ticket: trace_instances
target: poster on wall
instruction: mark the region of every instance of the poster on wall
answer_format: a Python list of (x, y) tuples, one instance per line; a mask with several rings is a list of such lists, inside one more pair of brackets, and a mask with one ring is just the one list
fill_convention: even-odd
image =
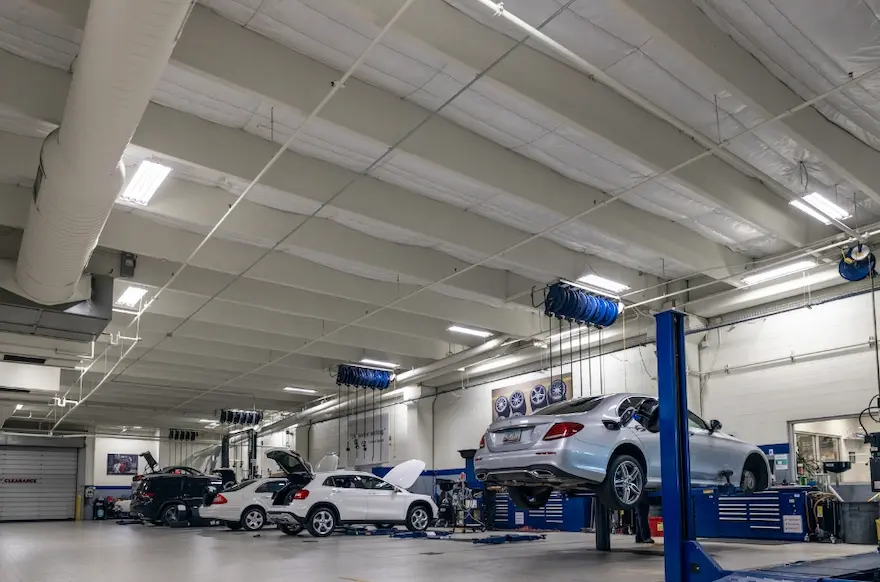
[(348, 419), (347, 430), (348, 439), (345, 445), (345, 449), (339, 457), (346, 459), (346, 467), (362, 467), (381, 464), (389, 461), (389, 416), (386, 412), (380, 415), (360, 416)]
[(571, 376), (556, 377), (552, 378), (548, 377), (534, 381), (496, 389), (492, 391), (492, 419), (507, 418), (526, 415), (538, 412), (546, 406), (571, 399), (573, 394)]
[(109, 453), (107, 456), (107, 475), (136, 475), (138, 472), (138, 454), (125, 454)]

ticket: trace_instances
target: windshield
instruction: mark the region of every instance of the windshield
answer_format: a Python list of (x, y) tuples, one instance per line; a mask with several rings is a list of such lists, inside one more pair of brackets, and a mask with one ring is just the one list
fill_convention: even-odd
[(587, 412), (594, 409), (605, 396), (594, 396), (575, 399), (570, 401), (566, 401), (553, 404), (539, 410), (532, 414), (545, 415), (552, 415), (582, 413)]
[(247, 480), (222, 490), (225, 492), (232, 492), (237, 491), (246, 487), (256, 482), (256, 480)]

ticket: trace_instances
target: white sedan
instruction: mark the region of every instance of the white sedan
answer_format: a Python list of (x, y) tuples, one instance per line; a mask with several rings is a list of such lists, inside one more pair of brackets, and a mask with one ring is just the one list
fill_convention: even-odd
[(199, 516), (205, 519), (218, 520), (231, 530), (259, 531), (267, 524), (267, 509), (271, 504), (274, 493), (278, 491), (287, 485), (287, 479), (282, 477), (247, 480), (213, 495), (209, 493), (206, 497), (204, 505), (199, 509)]
[(395, 467), (382, 479), (370, 473), (345, 470), (315, 473), (313, 478), (306, 486), (295, 493), (290, 504), (285, 506), (272, 505), (269, 509), (269, 519), (283, 530), (306, 527), (311, 535), (325, 538), (341, 525), (354, 524), (370, 524), (378, 526), (405, 525), (412, 531), (424, 531), (438, 518), (438, 508), (430, 496), (411, 493), (406, 489), (413, 485), (425, 467), (425, 463), (418, 460), (409, 460)]

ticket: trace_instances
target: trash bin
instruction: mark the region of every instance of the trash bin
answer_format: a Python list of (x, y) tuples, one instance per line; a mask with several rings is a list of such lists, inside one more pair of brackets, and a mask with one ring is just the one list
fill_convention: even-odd
[(878, 545), (876, 521), (878, 517), (878, 504), (869, 502), (844, 502), (839, 504), (841, 509), (841, 536), (846, 543)]

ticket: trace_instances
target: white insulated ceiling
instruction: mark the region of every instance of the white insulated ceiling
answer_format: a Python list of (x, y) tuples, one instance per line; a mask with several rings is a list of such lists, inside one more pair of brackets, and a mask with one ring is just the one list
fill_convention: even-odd
[[(280, 410), (304, 399), (279, 392), (286, 383), (314, 386), (323, 394), (334, 391), (327, 369), (340, 361), (371, 357), (415, 367), (477, 343), (445, 331), (454, 322), (516, 336), (535, 334), (543, 323), (522, 293), (561, 277), (573, 278), (592, 271), (638, 288), (720, 267), (724, 277), (744, 264), (809, 243), (833, 232), (786, 205), (789, 197), (818, 190), (853, 212), (852, 226), (876, 222), (878, 193), (864, 171), (876, 153), (876, 105), (871, 81), (830, 99), (816, 110), (860, 139), (863, 167), (848, 164), (816, 146), (816, 135), (796, 125), (771, 125), (732, 143), (733, 165), (713, 158), (635, 188), (616, 203), (310, 347), (293, 365), (273, 366), (201, 397), (203, 392), (426, 284), (430, 284), (591, 206), (700, 151), (693, 140), (565, 64), (535, 40), (529, 40), (411, 135), (413, 130), (522, 37), (473, 0), (417, 0), (318, 119), (305, 128), (281, 162), (252, 192), (194, 263), (194, 269), (144, 317), (142, 345), (81, 418), (98, 423), (116, 405), (148, 408), (155, 394), (170, 402), (166, 424), (178, 416), (206, 415), (232, 397)], [(274, 144), (283, 144), (338, 77), (368, 45), (397, 7), (383, 0), (203, 0), (192, 15), (125, 159), (129, 172), (144, 158), (171, 165), (173, 175), (147, 207), (117, 206), (100, 241), (102, 248), (135, 251), (141, 258), (135, 282), (157, 290), (272, 154)], [(577, 0), (547, 23), (543, 31), (710, 140), (726, 139), (778, 112), (740, 80), (732, 79), (677, 35), (674, 18), (705, 19), (705, 40), (717, 35), (767, 67), (775, 81), (807, 99), (875, 66), (871, 2), (846, 2), (846, 9), (829, 13), (821, 0), (660, 0), (661, 9), (642, 0)], [(2, 226), (21, 229), (40, 139), (59, 123), (63, 98), (35, 100), (26, 89), (44, 83), (63, 88), (78, 51), (87, 1), (11, 0), (0, 5), (0, 65), (22, 76), (21, 94), (0, 90), (0, 146), (17, 154), (0, 165)], [(507, 0), (504, 8), (537, 26), (561, 10), (563, 0)], [(113, 330), (128, 323), (120, 314)]]

